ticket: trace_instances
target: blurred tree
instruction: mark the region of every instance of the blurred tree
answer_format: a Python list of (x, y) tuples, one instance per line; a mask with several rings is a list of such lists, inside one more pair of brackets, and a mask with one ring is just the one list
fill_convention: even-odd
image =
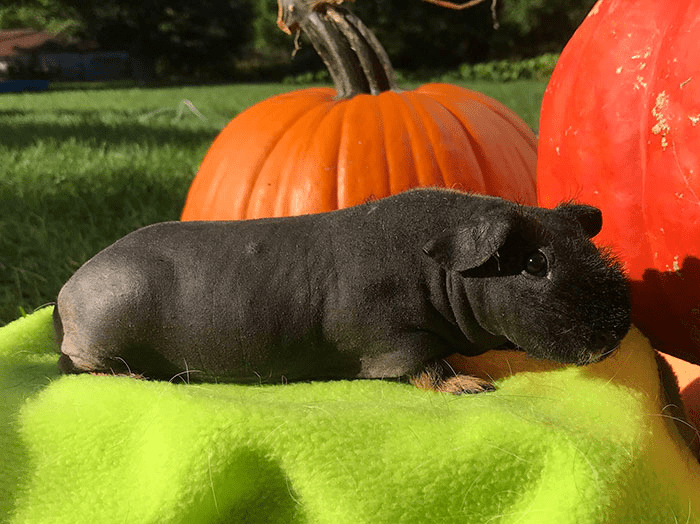
[(52, 32), (60, 32), (73, 35), (80, 27), (76, 13), (71, 9), (67, 9), (61, 0), (1, 0), (0, 5), (0, 29), (20, 29), (31, 28), (39, 30), (46, 30)]
[(198, 0), (194, 2), (187, 0), (60, 0), (68, 7), (76, 12), (82, 24), (84, 36), (94, 39), (105, 49), (129, 51), (136, 61), (137, 75), (143, 79), (149, 79), (155, 76), (185, 75), (190, 78), (209, 79), (224, 78), (231, 74), (232, 59), (252, 37), (253, 8), (250, 0)]
[[(273, 69), (281, 64), (284, 71), (295, 72), (324, 67), (308, 44), (290, 61), (293, 44), (276, 26), (277, 0), (84, 0), (0, 0), (0, 27), (66, 28), (70, 31), (97, 40), (104, 48), (129, 51), (137, 60), (137, 69), (141, 77), (147, 79), (159, 74), (205, 79), (230, 78), (235, 74), (233, 58), (250, 69), (258, 69), (271, 78), (285, 72)], [(494, 29), (491, 10), (493, 0), (485, 0), (469, 9), (456, 11), (418, 0), (357, 0), (347, 4), (375, 33), (385, 47), (395, 67), (408, 71), (446, 69), (464, 64), (504, 58), (527, 58), (547, 52), (559, 52), (596, 0), (498, 0), (496, 4), (499, 29)]]
[[(501, 58), (517, 59), (531, 57), (550, 52), (560, 52), (568, 40), (597, 0), (484, 0), (480, 2), (466, 2), (473, 5), (469, 9), (455, 10), (415, 0), (357, 0), (351, 7), (379, 37), (398, 68), (441, 68)], [(492, 11), (495, 7), (496, 25), (492, 18)], [(455, 5), (465, 3), (460, 0), (454, 0)]]
[[(560, 51), (593, 5), (596, 0), (498, 0), (495, 4), (497, 30), (492, 17), (493, 0), (484, 0), (465, 10), (450, 9), (419, 0), (356, 0), (345, 4), (366, 23), (384, 45), (395, 67), (406, 70), (429, 70), (453, 68), (464, 63), (473, 63), (496, 59), (519, 59)], [(276, 0), (257, 0), (256, 26), (257, 48), (264, 53), (271, 53), (283, 46), (288, 50), (292, 44), (284, 44), (272, 23), (277, 11)], [(455, 5), (464, 2), (454, 0)]]
[(471, 9), (456, 11), (415, 0), (359, 0), (349, 6), (375, 33), (386, 49), (395, 67), (403, 69), (440, 68), (448, 68), (455, 67), (462, 63), (479, 61), (487, 58), (489, 50), (488, 43), (494, 32), (489, 2), (477, 5)]
[(499, 31), (495, 32), (490, 43), (492, 57), (502, 58), (529, 57), (550, 52), (560, 52), (597, 0), (499, 0), (498, 16), (501, 27)]

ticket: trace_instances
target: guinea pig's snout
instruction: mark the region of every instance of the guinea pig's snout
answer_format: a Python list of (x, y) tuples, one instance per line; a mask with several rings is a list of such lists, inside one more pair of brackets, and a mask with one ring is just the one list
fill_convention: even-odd
[(592, 346), (594, 350), (590, 356), (589, 363), (598, 362), (608, 357), (616, 350), (619, 345), (620, 341), (619, 337), (612, 332), (606, 331), (601, 331), (594, 334), (592, 338)]

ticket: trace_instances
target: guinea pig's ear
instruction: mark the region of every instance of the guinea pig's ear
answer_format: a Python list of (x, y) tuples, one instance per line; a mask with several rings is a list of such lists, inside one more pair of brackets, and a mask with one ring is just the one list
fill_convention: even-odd
[(600, 232), (602, 228), (602, 214), (600, 210), (593, 206), (583, 204), (567, 203), (556, 207), (555, 211), (567, 217), (576, 221), (580, 224), (588, 238), (592, 238)]
[(461, 272), (481, 266), (493, 256), (504, 244), (512, 225), (512, 220), (507, 216), (500, 216), (493, 217), (478, 217), (467, 224), (461, 225), (457, 228), (450, 230), (427, 242), (423, 248), (424, 252), (442, 266), (449, 270)]

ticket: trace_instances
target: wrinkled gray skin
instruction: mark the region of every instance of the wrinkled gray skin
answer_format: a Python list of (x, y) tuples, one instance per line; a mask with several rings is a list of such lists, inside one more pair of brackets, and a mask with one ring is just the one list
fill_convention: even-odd
[(167, 222), (139, 229), (106, 248), (82, 266), (61, 289), (54, 318), (61, 345), (60, 369), (64, 372), (131, 372), (162, 380), (189, 370), (191, 379), (245, 382), (343, 378), (399, 377), (419, 373), (426, 364), (454, 353), (476, 355), (501, 346), (520, 347), (533, 357), (580, 365), (596, 361), (616, 347), (630, 326), (630, 308), (626, 283), (618, 265), (588, 240), (601, 229), (601, 213), (594, 207), (566, 204), (550, 210), (519, 205), (505, 200), (437, 189), (420, 189), (343, 210), (308, 216), (231, 222)]

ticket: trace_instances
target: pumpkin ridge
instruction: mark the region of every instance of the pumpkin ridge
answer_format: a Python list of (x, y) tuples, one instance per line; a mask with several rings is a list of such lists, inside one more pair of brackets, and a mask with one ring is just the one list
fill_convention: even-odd
[[(414, 91), (403, 93), (404, 100), (410, 101), (415, 113), (417, 122), (421, 122), (425, 135), (425, 143), (430, 145), (432, 160), (446, 187), (454, 187), (457, 182), (449, 183), (452, 173), (456, 168), (468, 171), (473, 180), (477, 178), (474, 174), (478, 173), (478, 181), (481, 186), (485, 188), (484, 172), (475, 155), (472, 147), (472, 154), (469, 163), (476, 163), (476, 166), (464, 165), (464, 161), (458, 162), (458, 166), (452, 165), (454, 156), (448, 146), (457, 141), (454, 136), (454, 128), (465, 129), (458, 117), (436, 97), (420, 92)], [(429, 180), (419, 180), (420, 185), (424, 185)]]
[(348, 148), (347, 144), (349, 139), (349, 135), (347, 127), (349, 122), (347, 117), (348, 107), (346, 107), (345, 116), (341, 122), (341, 128), (337, 159), (337, 180), (336, 189), (333, 193), (336, 199), (337, 208), (340, 209), (344, 207), (344, 202), (346, 198), (344, 191), (344, 185), (348, 183), (349, 176), (348, 172), (350, 169), (348, 162)]
[(376, 136), (381, 153), (379, 157), (382, 163), (383, 170), (379, 172), (387, 173), (388, 177), (372, 177), (372, 183), (375, 190), (364, 193), (368, 196), (364, 200), (376, 199), (380, 195), (391, 195), (397, 193), (397, 186), (399, 192), (408, 188), (404, 185), (396, 186), (396, 170), (392, 170), (389, 158), (389, 152), (392, 148), (392, 144), (388, 141), (386, 136), (387, 130), (387, 119), (384, 113), (385, 108), (393, 106), (392, 99), (399, 95), (394, 90), (389, 91), (384, 91), (378, 95), (373, 95), (372, 99), (374, 103), (377, 126), (377, 132)]
[(473, 155), (479, 167), (480, 174), (483, 181), (483, 188), (482, 192), (485, 194), (498, 194), (498, 191), (491, 187), (492, 184), (488, 181), (492, 175), (490, 167), (485, 161), (483, 155), (483, 149), (462, 120), (458, 118), (460, 125), (464, 128), (464, 133), (469, 143), (473, 153)]
[(407, 151), (411, 149), (409, 134), (404, 125), (400, 108), (403, 95), (393, 91), (387, 91), (378, 96), (378, 106), (381, 115), (382, 129), (382, 138), (385, 152), (384, 159), (387, 175), (386, 194), (394, 194), (408, 187), (415, 187), (414, 180), (417, 180), (415, 161), (408, 157)]
[[(281, 182), (275, 192), (277, 203), (274, 214), (278, 216), (300, 215), (300, 210), (307, 207), (309, 200), (313, 199), (313, 194), (318, 195), (313, 207), (328, 210), (338, 208), (337, 193), (337, 176), (326, 176), (328, 167), (320, 165), (319, 158), (326, 157), (325, 148), (329, 146), (337, 150), (337, 144), (326, 133), (341, 134), (342, 130), (337, 130), (336, 122), (342, 120), (346, 107), (334, 98), (325, 106), (327, 110), (314, 116), (309, 123), (310, 132), (289, 131), (296, 137), (294, 141), (298, 146), (298, 151), (293, 162), (284, 164), (285, 169), (280, 171), (281, 175), (276, 178)], [(337, 169), (337, 151), (335, 153), (326, 155), (334, 158), (334, 165), (329, 169), (333, 174)], [(318, 196), (336, 195), (332, 201), (318, 200)]]
[[(327, 113), (323, 115), (317, 127), (312, 136), (308, 141), (308, 149), (319, 149), (326, 152), (330, 148), (333, 152), (328, 152), (327, 156), (334, 159), (332, 166), (320, 166), (312, 170), (324, 169), (324, 175), (326, 170), (330, 170), (333, 176), (321, 176), (323, 180), (328, 182), (328, 186), (321, 192), (325, 194), (333, 195), (333, 201), (328, 203), (328, 210), (339, 209), (338, 181), (338, 177), (334, 174), (338, 171), (340, 151), (340, 141), (333, 140), (329, 140), (327, 136), (322, 134), (324, 121), (334, 117), (330, 127), (338, 129), (337, 135), (341, 137), (343, 132), (337, 122), (343, 122), (347, 108), (346, 104), (341, 103), (334, 101), (333, 106)], [(319, 156), (325, 156), (322, 152)], [(320, 141), (316, 138), (320, 136)], [(304, 171), (310, 171), (306, 168)]]
[[(289, 186), (291, 182), (290, 178), (294, 173), (297, 162), (299, 147), (292, 152), (287, 148), (298, 143), (299, 137), (306, 137), (306, 130), (315, 128), (314, 123), (318, 117), (319, 112), (326, 115), (337, 102), (329, 99), (306, 110), (297, 116), (290, 126), (285, 128), (263, 159), (259, 169), (254, 174), (254, 178), (250, 182), (246, 197), (246, 216), (264, 217), (271, 213), (276, 215), (284, 204), (280, 202), (279, 196), (284, 194), (281, 189)], [(271, 184), (270, 180), (274, 181), (275, 188), (267, 189)], [(272, 198), (268, 196), (268, 192), (272, 194)], [(286, 170), (280, 170), (281, 165)], [(279, 161), (285, 159), (284, 163)]]
[[(522, 139), (535, 148), (538, 143), (530, 127), (515, 114), (510, 108), (498, 101), (479, 92), (473, 91), (468, 91), (458, 86), (442, 83), (433, 83), (424, 85), (415, 91), (427, 93), (433, 98), (440, 97), (440, 103), (446, 107), (452, 106), (455, 97), (462, 99), (467, 98), (470, 103), (478, 104), (479, 103), (487, 107), (509, 126), (507, 128), (513, 128)], [(463, 114), (463, 111), (459, 111), (455, 110), (450, 107), (450, 111), (454, 114)], [(452, 93), (445, 93), (446, 89)]]
[[(252, 205), (258, 205), (257, 199), (253, 200), (253, 194), (259, 192), (259, 186), (263, 173), (267, 168), (271, 157), (281, 142), (285, 140), (285, 136), (295, 127), (297, 123), (305, 117), (312, 111), (325, 107), (325, 103), (321, 106), (315, 106), (310, 108), (306, 108), (295, 116), (291, 121), (291, 126), (280, 127), (280, 132), (274, 136), (262, 157), (251, 171), (249, 180), (243, 201), (246, 202), (246, 214), (255, 213), (252, 209)], [(279, 113), (272, 113), (276, 115)], [(269, 114), (263, 116), (269, 116)]]
[[(458, 124), (466, 141), (469, 145), (471, 157), (478, 167), (479, 181), (479, 189), (472, 188), (472, 190), (479, 193), (488, 194), (489, 189), (486, 174), (491, 171), (482, 158), (482, 154), (481, 149), (471, 132), (470, 126), (465, 123), (464, 119), (464, 115), (460, 115), (451, 105), (443, 100), (439, 100), (440, 105), (453, 116), (455, 120)], [(498, 193), (489, 193), (493, 195)], [(435, 94), (440, 95), (440, 93)]]
[[(431, 177), (425, 174), (433, 172), (436, 165), (435, 153), (432, 143), (429, 138), (425, 123), (420, 119), (418, 107), (420, 106), (420, 101), (416, 101), (410, 93), (405, 93), (399, 97), (404, 104), (404, 122), (412, 127), (409, 131), (409, 137), (411, 145), (410, 149), (416, 169), (415, 171), (416, 177), (415, 185), (420, 186), (432, 185)], [(428, 162), (432, 168), (425, 169)]]
[[(515, 184), (513, 178), (504, 179), (497, 177), (493, 165), (485, 160), (493, 157), (493, 147), (487, 148), (481, 145), (482, 141), (472, 133), (472, 128), (484, 131), (492, 128), (497, 130), (501, 136), (496, 140), (483, 140), (485, 144), (510, 144), (522, 141), (533, 150), (533, 158), (529, 160), (525, 157), (521, 148), (509, 148), (508, 151), (516, 150), (518, 160), (525, 166), (533, 165), (536, 161), (536, 143), (533, 132), (525, 125), (523, 129), (511, 124), (512, 120), (507, 118), (508, 113), (512, 113), (507, 107), (497, 102), (504, 111), (495, 111), (493, 107), (487, 106), (488, 112), (483, 111), (484, 105), (479, 98), (469, 95), (458, 100), (454, 101), (455, 95), (450, 99), (443, 94), (439, 102), (458, 120), (470, 144), (484, 180), (484, 193), (494, 195), (503, 194), (504, 190), (515, 200), (526, 202), (532, 201), (536, 196), (536, 188), (534, 180), (530, 180), (529, 187), (523, 187), (526, 180), (519, 178)], [(457, 105), (466, 103), (473, 105), (476, 111), (481, 111), (479, 115), (468, 115), (466, 111), (460, 109)], [(513, 166), (510, 157), (500, 156), (512, 171), (520, 173), (518, 166)], [(472, 120), (479, 121), (478, 125), (474, 124)]]
[[(384, 93), (380, 95), (374, 95), (362, 94), (341, 102), (347, 108), (342, 123), (342, 131), (339, 149), (337, 177), (338, 187), (338, 201), (339, 207), (347, 207), (362, 203), (372, 196), (377, 197), (385, 196), (384, 181), (379, 177), (373, 177), (370, 173), (377, 171), (377, 159), (386, 162), (384, 151), (385, 145), (382, 139), (383, 127), (382, 122), (377, 120), (378, 108)], [(374, 116), (368, 120), (364, 118), (368, 113)]]
[[(241, 148), (240, 130), (261, 121), (269, 120), (269, 114), (281, 115), (285, 122), (278, 122), (278, 127), (267, 127), (265, 139), (253, 141), (254, 151), (248, 151), (245, 159), (252, 158), (254, 162), (246, 165), (247, 172), (256, 171), (255, 178), (267, 158), (274, 145), (284, 133), (284, 124), (289, 120), (293, 121), (298, 117), (298, 113), (290, 110), (287, 106), (289, 95), (280, 97), (271, 97), (239, 113), (219, 134), (210, 147), (204, 158), (188, 192), (186, 201), (181, 216), (181, 220), (220, 220), (240, 216), (249, 201), (254, 187), (250, 180), (245, 180), (245, 184), (240, 183), (241, 178), (249, 178), (251, 173), (243, 177), (236, 176), (235, 190), (238, 194), (245, 193), (245, 197), (238, 197), (234, 205), (239, 209), (231, 209), (224, 218), (220, 215), (221, 201), (228, 198), (232, 181), (229, 174), (232, 165), (228, 165), (231, 148), (230, 143), (234, 141), (234, 147)], [(333, 91), (327, 88), (311, 88), (302, 91), (305, 96), (326, 94)], [(237, 161), (233, 165), (237, 169), (236, 163), (241, 161), (239, 151), (233, 151)], [(244, 137), (244, 143), (253, 139), (249, 132)], [(310, 107), (317, 102), (315, 98), (307, 102)], [(279, 111), (279, 106), (285, 107), (284, 114)], [(219, 210), (211, 212), (202, 213), (202, 210)], [(299, 113), (306, 112), (309, 108), (302, 108)]]
[[(412, 116), (407, 116), (406, 105), (406, 96), (402, 95), (398, 95), (393, 102), (395, 107), (397, 117), (401, 127), (405, 132), (405, 136), (406, 140), (403, 154), (411, 168), (409, 173), (389, 172), (389, 182), (392, 194), (402, 191), (406, 187), (418, 187), (420, 178), (419, 171), (419, 163), (416, 157), (416, 153), (414, 145), (414, 124)], [(402, 178), (406, 180), (399, 180)]]
[[(392, 180), (395, 176), (395, 171), (392, 167), (390, 159), (390, 155), (391, 147), (386, 147), (393, 145), (388, 139), (388, 129), (387, 122), (391, 122), (391, 117), (387, 118), (386, 113), (388, 109), (393, 109), (393, 104), (387, 103), (387, 97), (390, 99), (398, 95), (393, 91), (387, 91), (376, 97), (377, 103), (377, 110), (378, 126), (381, 130), (381, 146), (383, 153), (382, 158), (384, 162), (382, 172), (388, 173), (388, 182), (383, 185), (381, 194), (385, 194), (389, 195), (394, 194)], [(377, 198), (376, 194), (367, 195), (367, 200)]]

